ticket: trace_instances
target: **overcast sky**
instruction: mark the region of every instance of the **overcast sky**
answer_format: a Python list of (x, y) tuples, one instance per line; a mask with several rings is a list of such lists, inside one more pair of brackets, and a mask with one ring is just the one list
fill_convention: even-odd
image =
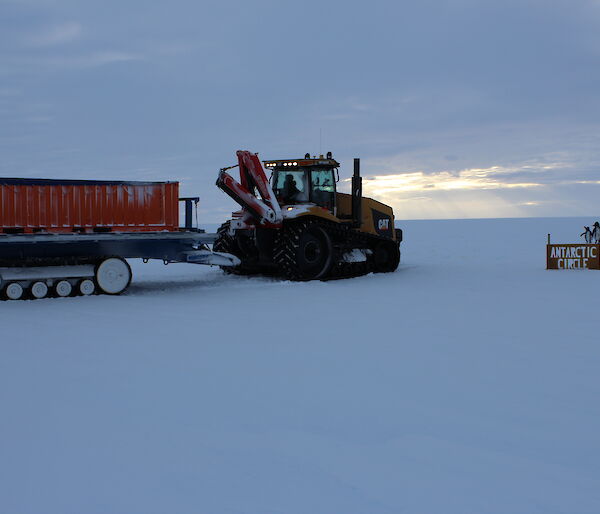
[(0, 176), (150, 180), (181, 180), (183, 193), (200, 195), (203, 221), (221, 222), (235, 205), (213, 185), (219, 168), (234, 163), (237, 148), (258, 151), (263, 158), (286, 158), (331, 150), (342, 165), (341, 176), (350, 177), (352, 157), (361, 157), (367, 193), (395, 206), (397, 218), (427, 218), (598, 215), (600, 179), (600, 1), (454, 0), (372, 1), (148, 1), (0, 0)]

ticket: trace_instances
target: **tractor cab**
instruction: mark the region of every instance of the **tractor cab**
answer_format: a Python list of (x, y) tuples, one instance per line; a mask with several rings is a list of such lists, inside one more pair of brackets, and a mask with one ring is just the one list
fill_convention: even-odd
[(280, 206), (313, 203), (334, 213), (335, 205), (338, 162), (332, 158), (330, 151), (326, 157), (321, 156), (317, 157), (306, 154), (303, 159), (278, 160), (263, 161), (265, 168), (271, 170), (271, 184)]

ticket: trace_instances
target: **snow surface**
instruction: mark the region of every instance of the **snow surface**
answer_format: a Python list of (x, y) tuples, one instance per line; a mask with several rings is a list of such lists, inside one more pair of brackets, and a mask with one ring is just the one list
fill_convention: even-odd
[(578, 242), (582, 227), (593, 219), (545, 219), (404, 222), (403, 262), (397, 273), (321, 283), (290, 283), (271, 279), (226, 276), (214, 267), (133, 262), (135, 279), (126, 295), (0, 303), (0, 513), (12, 514), (345, 513), (474, 513), (600, 513), (600, 341), (597, 309), (600, 271), (545, 271), (545, 235), (552, 231), (554, 242)]

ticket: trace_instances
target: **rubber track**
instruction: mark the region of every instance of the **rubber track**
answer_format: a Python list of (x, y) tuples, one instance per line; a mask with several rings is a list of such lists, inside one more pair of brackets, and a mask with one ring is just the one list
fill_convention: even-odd
[(332, 239), (334, 250), (334, 262), (327, 276), (320, 280), (328, 280), (357, 277), (375, 271), (373, 263), (369, 258), (364, 262), (343, 262), (343, 254), (356, 248), (363, 249), (372, 249), (382, 241), (395, 243), (386, 238), (356, 231), (346, 226), (322, 220), (300, 220), (289, 224), (279, 234), (275, 243), (274, 259), (285, 278), (292, 280), (302, 280), (296, 271), (295, 256), (298, 246), (300, 235), (306, 228), (313, 224), (317, 224), (326, 230)]
[[(237, 250), (237, 246), (234, 239), (229, 233), (230, 221), (227, 221), (221, 225), (217, 231), (217, 238), (213, 245), (213, 251), (227, 253), (234, 255), (243, 261), (243, 256), (241, 256)], [(226, 274), (245, 275), (250, 273), (240, 266), (235, 267), (221, 266), (220, 267)]]
[(279, 231), (275, 241), (273, 258), (283, 276), (289, 280), (301, 280), (300, 274), (296, 271), (295, 256), (299, 246), (299, 240), (300, 236), (313, 222), (309, 220), (303, 220), (301, 221), (288, 224), (285, 228)]

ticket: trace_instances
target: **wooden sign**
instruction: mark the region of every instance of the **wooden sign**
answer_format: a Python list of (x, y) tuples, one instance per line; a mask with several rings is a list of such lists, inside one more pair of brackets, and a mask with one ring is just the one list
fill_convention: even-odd
[(600, 269), (600, 244), (547, 244), (547, 269)]

